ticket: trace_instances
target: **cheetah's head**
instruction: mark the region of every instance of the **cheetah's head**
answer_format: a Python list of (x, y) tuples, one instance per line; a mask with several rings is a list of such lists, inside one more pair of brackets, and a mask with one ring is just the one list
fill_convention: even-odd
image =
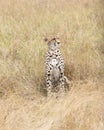
[(61, 44), (59, 38), (58, 37), (54, 37), (52, 38), (47, 38), (43, 39), (48, 43), (48, 48), (52, 50), (55, 50), (59, 48)]

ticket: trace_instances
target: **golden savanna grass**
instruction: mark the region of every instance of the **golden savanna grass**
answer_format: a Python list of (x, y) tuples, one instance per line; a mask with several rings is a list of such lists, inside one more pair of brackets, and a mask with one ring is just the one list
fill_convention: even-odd
[[(104, 10), (103, 8), (104, 4), (103, 0), (28, 0), (0, 0), (0, 130), (104, 130), (104, 90), (103, 86), (104, 76), (104, 37), (103, 39), (104, 31)], [(71, 82), (72, 86), (70, 90), (64, 97), (56, 99), (57, 98), (53, 97), (48, 101), (45, 95), (45, 85), (44, 81), (45, 67), (45, 56), (47, 49), (47, 45), (43, 42), (44, 37), (51, 36), (59, 35), (60, 39), (62, 43), (61, 50), (64, 56), (65, 62), (65, 74)]]

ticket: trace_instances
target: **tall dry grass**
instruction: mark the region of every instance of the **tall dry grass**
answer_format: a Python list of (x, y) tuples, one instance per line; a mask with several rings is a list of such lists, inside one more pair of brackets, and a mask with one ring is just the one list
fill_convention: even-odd
[[(103, 109), (103, 86), (102, 82), (104, 81), (104, 36), (104, 12), (103, 7), (104, 3), (103, 0), (59, 0), (34, 0), (20, 0), (22, 1), (14, 0), (1, 0), (0, 3), (0, 98), (1, 96), (0, 102), (1, 106), (0, 111), (1, 119), (0, 117), (1, 126), (0, 130), (21, 130), (25, 129), (36, 130), (59, 130), (63, 129), (70, 130), (104, 130)], [(47, 50), (47, 45), (43, 42), (44, 37), (51, 35), (56, 35), (58, 34), (62, 42), (61, 50), (64, 56), (65, 62), (65, 75), (73, 82), (73, 86), (70, 92), (59, 102), (54, 98), (47, 102), (44, 96), (44, 90), (45, 86), (44, 82), (45, 64), (45, 54)], [(82, 80), (83, 85), (79, 84), (80, 80)], [(77, 81), (79, 83), (75, 85)], [(89, 83), (84, 83), (87, 81)], [(63, 106), (60, 104), (64, 104)]]
[(11, 95), (7, 98), (4, 98), (0, 100), (0, 130), (35, 130), (85, 130), (103, 130), (104, 128), (104, 101), (103, 103), (104, 98), (104, 94), (101, 88), (100, 84), (97, 84), (90, 81), (91, 82), (85, 83), (87, 84), (79, 83), (74, 83), (74, 86), (71, 90), (69, 94), (68, 92), (64, 98), (60, 98), (56, 100), (54, 97), (49, 100), (46, 99), (41, 97), (33, 99), (34, 100), (28, 98), (28, 99), (22, 97), (18, 95)]

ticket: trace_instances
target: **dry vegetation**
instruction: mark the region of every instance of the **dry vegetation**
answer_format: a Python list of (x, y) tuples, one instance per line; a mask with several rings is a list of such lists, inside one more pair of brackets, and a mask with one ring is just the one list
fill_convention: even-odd
[[(104, 27), (104, 4), (103, 0), (35, 0), (0, 0), (0, 130), (104, 130), (104, 90), (103, 86), (104, 76)], [(66, 76), (70, 79), (73, 85), (70, 91), (63, 98), (57, 99), (53, 98), (47, 101), (44, 90), (45, 87), (44, 82), (44, 72), (45, 54), (48, 46), (44, 43), (43, 38), (48, 35), (56, 35), (58, 34), (62, 42), (62, 47), (61, 47), (65, 60), (65, 72)]]

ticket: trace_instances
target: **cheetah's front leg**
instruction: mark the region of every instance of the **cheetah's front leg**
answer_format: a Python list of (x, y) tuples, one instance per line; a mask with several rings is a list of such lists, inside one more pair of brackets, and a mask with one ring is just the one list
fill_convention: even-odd
[(65, 91), (65, 85), (64, 72), (64, 67), (63, 66), (59, 66), (60, 73), (59, 84), (60, 82), (59, 87), (59, 93), (62, 95), (64, 95)]
[(48, 77), (46, 82), (47, 90), (47, 96), (50, 97), (51, 97), (52, 93), (51, 94), (52, 90), (52, 83), (49, 79), (51, 78)]
[(47, 66), (47, 67), (46, 71), (47, 69), (46, 76), (46, 82), (47, 92), (47, 96), (50, 97), (51, 97), (52, 93), (52, 78), (51, 74), (52, 72), (52, 68), (49, 66)]

